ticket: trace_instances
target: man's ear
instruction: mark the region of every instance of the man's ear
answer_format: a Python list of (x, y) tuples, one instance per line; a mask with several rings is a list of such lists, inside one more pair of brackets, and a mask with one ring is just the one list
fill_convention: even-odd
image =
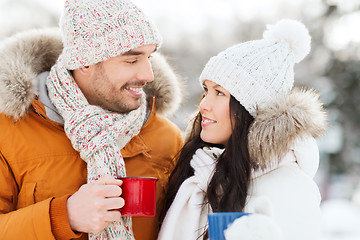
[(86, 66), (73, 70), (73, 76), (76, 82), (81, 81), (81, 79), (88, 79), (90, 76), (91, 78), (94, 71), (94, 67), (93, 65), (91, 66)]
[(94, 65), (90, 66), (84, 66), (80, 68), (73, 70), (74, 76), (74, 77), (77, 76), (82, 77), (86, 77), (86, 78), (91, 76), (93, 73), (94, 69)]
[(89, 66), (84, 66), (78, 69), (80, 73), (85, 74), (89, 74), (89, 73), (91, 69), (91, 67)]

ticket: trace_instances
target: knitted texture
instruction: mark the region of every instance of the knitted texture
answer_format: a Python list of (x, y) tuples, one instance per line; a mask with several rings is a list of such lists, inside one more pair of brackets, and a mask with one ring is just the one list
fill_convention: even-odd
[(63, 61), (64, 65), (67, 69), (71, 70), (95, 64), (116, 56), (135, 48), (149, 44), (154, 44), (160, 47), (162, 39), (156, 27), (144, 14), (138, 7), (128, 0), (67, 0), (64, 6), (64, 10), (60, 20), (60, 26), (62, 31), (64, 48), (63, 51)]
[[(225, 88), (230, 94), (236, 98), (254, 118), (258, 109), (262, 109), (270, 106), (280, 98), (288, 95), (293, 86), (294, 80), (294, 63), (302, 60), (308, 53), (310, 49), (310, 37), (306, 28), (302, 23), (292, 20), (283, 20), (278, 22), (275, 26), (268, 25), (268, 30), (264, 32), (264, 39), (245, 42), (231, 47), (219, 53), (218, 55), (211, 58), (204, 68), (200, 76), (201, 85), (206, 80), (210, 80)], [(295, 41), (297, 38), (302, 40), (300, 43)], [(289, 31), (294, 34), (287, 34)]]
[[(47, 84), (50, 99), (64, 119), (64, 129), (75, 150), (79, 152), (82, 159), (87, 162), (88, 182), (92, 182), (107, 174), (116, 177), (121, 177), (126, 176), (125, 165), (120, 149), (124, 147), (131, 139), (131, 138), (139, 133), (145, 118), (146, 112), (146, 105), (145, 96), (143, 96), (141, 104), (139, 108), (126, 114), (121, 114), (105, 110), (97, 106), (90, 105), (64, 64), (61, 54), (58, 61), (52, 68), (46, 84)], [(89, 234), (89, 239), (133, 239), (131, 221), (130, 217), (124, 217), (120, 220), (112, 223), (104, 230), (98, 233)]]

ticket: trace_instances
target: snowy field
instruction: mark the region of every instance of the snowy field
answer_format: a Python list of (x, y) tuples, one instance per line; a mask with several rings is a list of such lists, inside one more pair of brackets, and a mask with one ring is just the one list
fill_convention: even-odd
[(341, 199), (334, 199), (323, 202), (322, 207), (322, 223), (321, 221), (323, 236), (322, 240), (360, 240), (360, 207), (354, 203), (347, 200)]

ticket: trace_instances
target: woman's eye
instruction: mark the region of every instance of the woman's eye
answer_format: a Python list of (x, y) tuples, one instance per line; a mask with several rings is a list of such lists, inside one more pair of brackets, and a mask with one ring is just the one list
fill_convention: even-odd
[(225, 94), (218, 90), (216, 90), (217, 95), (221, 96), (225, 95)]
[(206, 94), (208, 91), (209, 90), (205, 87), (203, 87), (205, 96)]

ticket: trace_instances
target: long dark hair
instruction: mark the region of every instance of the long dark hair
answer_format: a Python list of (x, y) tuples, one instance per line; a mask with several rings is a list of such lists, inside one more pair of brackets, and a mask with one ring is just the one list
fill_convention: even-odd
[[(235, 98), (231, 96), (229, 104), (230, 108), (230, 115), (233, 131), (227, 143), (225, 150), (218, 158), (216, 166), (216, 170), (210, 183), (207, 190), (207, 199), (212, 208), (213, 212), (219, 212), (242, 211), (245, 207), (248, 188), (250, 181), (251, 166), (248, 148), (248, 143), (247, 139), (250, 126), (254, 119), (246, 110)], [(195, 118), (193, 123), (191, 132), (178, 156), (178, 162), (170, 176), (167, 194), (164, 200), (164, 208), (161, 215), (161, 222), (173, 201), (182, 183), (188, 178), (194, 175), (194, 171), (190, 164), (192, 157), (197, 149), (206, 146), (225, 147), (204, 142), (200, 137), (201, 125), (201, 116), (199, 112)]]

